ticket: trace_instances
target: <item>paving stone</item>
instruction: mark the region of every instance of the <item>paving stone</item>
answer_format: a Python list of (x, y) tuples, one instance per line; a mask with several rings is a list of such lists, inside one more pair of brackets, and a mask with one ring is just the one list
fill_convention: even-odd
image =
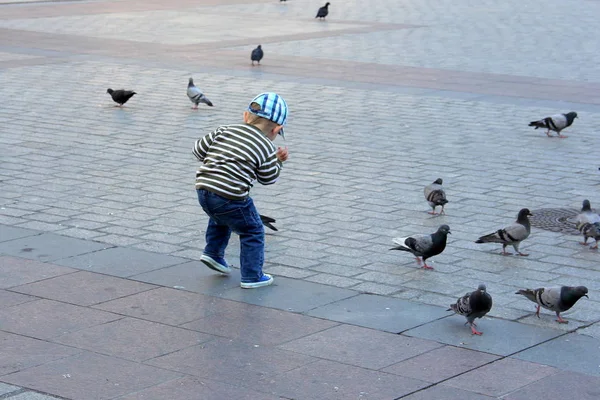
[(393, 365), (382, 371), (433, 383), (437, 383), (448, 379), (474, 369), (498, 359), (499, 357), (490, 354), (448, 346), (444, 346)]
[(562, 398), (575, 395), (578, 399), (585, 400), (592, 400), (597, 399), (600, 394), (600, 378), (578, 373), (566, 371), (561, 371), (556, 374), (542, 379), (536, 382), (512, 393), (502, 398), (508, 400), (524, 400), (547, 397), (550, 393), (554, 398)]
[(189, 261), (185, 259), (121, 247), (115, 247), (94, 252), (72, 257), (56, 260), (56, 264), (73, 267), (74, 268), (123, 277), (127, 277), (173, 265), (183, 263)]
[(0, 229), (0, 242), (3, 242), (11, 240), (40, 234), (41, 232), (29, 229), (22, 228), (9, 226), (2, 226), (2, 229)]
[(589, 375), (600, 376), (600, 364), (598, 361), (600, 353), (600, 340), (592, 337), (575, 333), (571, 333), (554, 339), (518, 353), (514, 357), (524, 360), (531, 361), (553, 366), (560, 369), (583, 373)]
[(0, 384), (0, 396), (3, 395), (5, 395), (9, 393), (14, 392), (21, 389), (21, 388), (14, 386), (9, 385), (1, 383)]
[(159, 367), (164, 370), (178, 371), (193, 376), (217, 380), (223, 382), (228, 382), (232, 376), (236, 376), (236, 383), (245, 385), (255, 389), (252, 384), (263, 378), (268, 377), (292, 370), (304, 365), (314, 363), (315, 358), (291, 352), (265, 346), (259, 346), (223, 338), (218, 338), (203, 344), (186, 348), (170, 354), (147, 361), (147, 364)]
[(0, 289), (0, 308), (7, 308), (16, 305), (24, 303), (30, 301), (37, 300), (37, 298), (35, 297), (13, 292), (6, 291)]
[[(81, 351), (75, 348), (52, 343), (6, 332), (0, 331), (0, 343), (2, 343), (3, 350), (0, 354), (0, 376), (4, 376), (31, 367), (79, 353)], [(9, 390), (9, 387), (4, 390)], [(2, 394), (9, 393), (8, 391)]]
[(492, 397), (443, 385), (436, 385), (417, 392), (403, 398), (403, 400), (437, 400), (441, 399), (448, 400), (487, 400), (496, 399), (496, 397)]
[[(464, 325), (466, 318), (456, 315), (434, 321), (405, 332), (405, 335), (436, 341), (447, 344), (504, 356), (512, 354), (561, 335), (560, 331), (556, 330), (540, 328), (505, 320), (486, 318), (477, 320), (478, 330), (483, 332), (482, 336), (472, 335), (470, 329)], [(511, 337), (511, 341), (503, 340), (507, 337)]]
[(425, 305), (404, 300), (375, 295), (361, 294), (350, 298), (327, 304), (309, 311), (308, 315), (385, 331), (395, 333), (401, 332), (447, 316), (448, 312), (443, 308)]
[(91, 392), (98, 398), (113, 398), (181, 377), (181, 374), (141, 364), (87, 352), (81, 353), (20, 371), (2, 378), (8, 383), (25, 387), (65, 398), (87, 398)]
[(325, 360), (318, 361), (287, 372), (269, 376), (251, 386), (257, 388), (266, 385), (274, 392), (285, 398), (297, 398), (299, 393), (306, 398), (322, 400), (355, 398), (386, 399), (398, 398), (425, 387), (427, 383), (413, 379), (407, 378)]
[(42, 280), (54, 277), (74, 273), (78, 271), (70, 268), (23, 258), (7, 256), (0, 256), (0, 287), (4, 288), (8, 288)]
[(526, 362), (510, 358), (505, 358), (446, 381), (444, 384), (452, 387), (492, 396), (501, 396), (535, 382), (543, 378), (554, 375), (559, 372), (557, 369), (544, 365)]
[[(279, 309), (297, 312), (304, 312), (320, 306), (351, 297), (356, 295), (356, 292), (346, 289), (336, 288), (320, 284), (307, 282), (280, 277), (276, 277), (272, 285), (256, 290), (240, 290), (239, 287), (230, 289), (218, 294), (213, 294), (219, 297), (241, 302)], [(294, 293), (294, 296), (289, 296), (290, 291)]]
[(60, 400), (60, 398), (43, 394), (35, 392), (27, 391), (11, 397), (12, 400)]
[(67, 257), (91, 252), (103, 249), (108, 246), (100, 243), (65, 237), (50, 233), (45, 233), (32, 237), (26, 237), (6, 242), (0, 243), (0, 252), (13, 256), (44, 261), (51, 261)]

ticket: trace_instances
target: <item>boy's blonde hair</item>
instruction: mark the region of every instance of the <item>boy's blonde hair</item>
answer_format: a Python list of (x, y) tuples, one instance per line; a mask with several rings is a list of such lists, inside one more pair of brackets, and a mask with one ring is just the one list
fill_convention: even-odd
[[(269, 131), (277, 127), (278, 124), (270, 120), (260, 116), (252, 113), (248, 113), (247, 124), (255, 126), (261, 126), (265, 130)], [(255, 105), (260, 111), (260, 104), (253, 102), (250, 106), (251, 110)]]

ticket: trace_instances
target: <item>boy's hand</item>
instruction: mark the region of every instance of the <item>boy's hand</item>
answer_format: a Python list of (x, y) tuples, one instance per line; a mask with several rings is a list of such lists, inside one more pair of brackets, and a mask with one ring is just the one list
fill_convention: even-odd
[(278, 159), (278, 160), (282, 162), (287, 161), (289, 155), (287, 147), (283, 148), (282, 147), (278, 147), (276, 155)]

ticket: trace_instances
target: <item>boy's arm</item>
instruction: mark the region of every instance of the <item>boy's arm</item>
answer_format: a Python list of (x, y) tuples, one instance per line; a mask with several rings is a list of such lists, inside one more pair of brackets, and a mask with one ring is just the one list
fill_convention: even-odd
[(197, 159), (202, 162), (206, 156), (209, 148), (212, 144), (216, 136), (222, 132), (223, 128), (219, 126), (219, 128), (212, 132), (211, 132), (195, 142), (194, 147), (192, 152)]
[(263, 185), (267, 185), (274, 184), (278, 180), (282, 167), (282, 162), (278, 160), (278, 158), (274, 152), (271, 157), (268, 158), (266, 162), (261, 165), (257, 171), (257, 181)]

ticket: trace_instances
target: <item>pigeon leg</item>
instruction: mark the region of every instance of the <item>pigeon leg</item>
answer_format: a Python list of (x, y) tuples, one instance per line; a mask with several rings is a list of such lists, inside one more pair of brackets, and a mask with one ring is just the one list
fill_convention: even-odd
[(524, 256), (525, 257), (529, 255), (530, 254), (526, 253), (518, 252), (519, 257), (520, 256)]
[(443, 204), (441, 210), (440, 215), (443, 214), (445, 215), (445, 212)]
[(529, 254), (524, 253), (520, 252), (519, 247), (519, 245), (517, 244), (513, 244), (513, 247), (518, 255), (521, 256), (528, 256)]
[(561, 323), (562, 324), (568, 324), (568, 321), (563, 319), (560, 315), (560, 313), (558, 312), (556, 312), (557, 318), (557, 322)]
[(474, 326), (474, 323), (471, 323), (471, 328), (472, 334), (477, 335), (482, 335), (483, 333), (484, 332), (477, 331)]
[(425, 269), (430, 270), (434, 270), (434, 268), (426, 264), (426, 263), (424, 260), (422, 268)]
[(558, 137), (562, 139), (563, 138), (567, 138), (568, 136), (563, 135), (559, 134)]
[(598, 240), (596, 240), (595, 243), (595, 245), (591, 246), (590, 249), (594, 249), (597, 250), (598, 248)]
[(416, 257), (416, 260), (419, 266), (423, 265), (422, 264), (421, 259), (418, 257)]
[(198, 104), (196, 104), (190, 109), (197, 110), (198, 108)]
[(578, 242), (582, 245), (587, 245), (587, 243), (588, 237), (586, 236), (584, 236), (584, 241), (582, 242)]
[(540, 314), (540, 307), (541, 309), (540, 305), (537, 305), (536, 314), (536, 315), (539, 319), (540, 317), (539, 312)]
[(507, 244), (503, 244), (502, 252), (501, 254), (506, 256), (507, 255), (512, 255), (512, 253), (506, 251)]
[(436, 207), (433, 207), (432, 211), (427, 212), (431, 215), (437, 215), (437, 214), (435, 210)]
[(548, 131), (546, 133), (548, 137), (553, 137), (550, 135), (550, 131), (548, 128)]

